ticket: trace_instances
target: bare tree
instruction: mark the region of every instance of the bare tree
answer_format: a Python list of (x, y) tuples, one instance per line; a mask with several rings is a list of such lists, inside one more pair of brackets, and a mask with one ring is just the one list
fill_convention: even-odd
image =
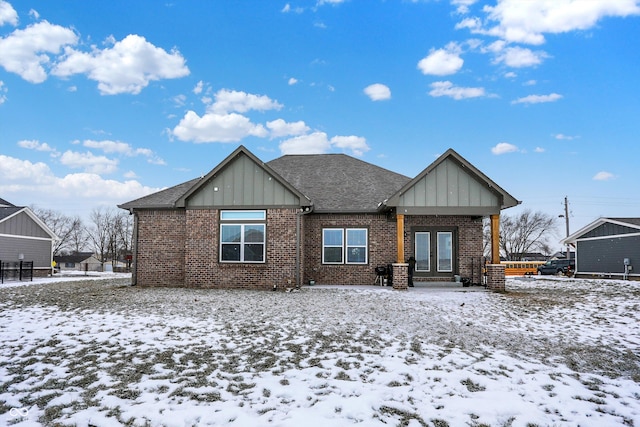
[(78, 253), (82, 252), (86, 250), (89, 244), (89, 236), (86, 228), (82, 222), (78, 217), (77, 220), (79, 225), (72, 229), (69, 237), (69, 241), (67, 246), (72, 253)]
[(53, 252), (53, 256), (66, 252), (70, 252), (74, 250), (78, 251), (78, 243), (74, 241), (76, 234), (82, 234), (84, 228), (82, 221), (79, 216), (73, 217), (67, 216), (61, 212), (49, 209), (44, 209), (33, 207), (31, 208), (39, 219), (41, 220), (58, 236), (59, 240), (54, 243)]
[(112, 248), (113, 232), (112, 222), (115, 215), (112, 211), (102, 207), (97, 207), (92, 210), (89, 216), (91, 224), (87, 229), (89, 240), (93, 248), (93, 251), (104, 267), (104, 263), (108, 260), (109, 255)]
[(552, 250), (548, 239), (557, 235), (557, 218), (542, 212), (533, 212), (526, 210), (514, 217), (506, 216), (501, 216), (500, 227), (500, 250), (502, 255), (508, 260), (521, 260), (524, 254), (537, 251), (547, 254)]
[(131, 253), (133, 232), (133, 217), (128, 212), (122, 211), (117, 214), (114, 224), (115, 241), (116, 243), (115, 258), (119, 259), (123, 259)]

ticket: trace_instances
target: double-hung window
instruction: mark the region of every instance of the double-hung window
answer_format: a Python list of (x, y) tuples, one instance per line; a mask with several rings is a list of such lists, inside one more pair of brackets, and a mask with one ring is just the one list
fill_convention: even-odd
[(323, 233), (322, 250), (323, 264), (367, 264), (368, 260), (368, 236), (367, 229), (361, 228), (324, 228)]
[(266, 211), (262, 210), (242, 211), (222, 210), (220, 216), (220, 262), (259, 263), (264, 263), (266, 250), (265, 234), (266, 224)]

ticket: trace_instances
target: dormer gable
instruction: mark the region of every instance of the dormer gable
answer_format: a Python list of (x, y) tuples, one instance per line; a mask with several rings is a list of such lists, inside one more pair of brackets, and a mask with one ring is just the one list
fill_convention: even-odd
[(256, 208), (293, 207), (297, 208), (310, 206), (312, 202), (242, 145), (231, 154), (177, 200), (176, 207), (193, 208), (205, 208), (209, 207), (222, 208)]

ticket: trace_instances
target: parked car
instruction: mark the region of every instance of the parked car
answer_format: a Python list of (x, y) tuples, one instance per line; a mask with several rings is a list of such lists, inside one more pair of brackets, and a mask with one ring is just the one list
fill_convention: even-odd
[(565, 274), (569, 274), (575, 270), (575, 260), (559, 259), (554, 260), (550, 260), (543, 264), (537, 267), (537, 271), (538, 275)]

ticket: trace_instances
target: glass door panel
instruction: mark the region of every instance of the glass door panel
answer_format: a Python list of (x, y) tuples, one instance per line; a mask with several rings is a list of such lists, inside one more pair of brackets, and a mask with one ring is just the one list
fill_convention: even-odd
[(453, 239), (452, 232), (437, 232), (437, 272), (453, 272), (453, 256), (452, 241)]
[(427, 272), (431, 271), (430, 265), (431, 251), (430, 247), (431, 245), (431, 232), (415, 232), (415, 257), (416, 261), (415, 272)]

